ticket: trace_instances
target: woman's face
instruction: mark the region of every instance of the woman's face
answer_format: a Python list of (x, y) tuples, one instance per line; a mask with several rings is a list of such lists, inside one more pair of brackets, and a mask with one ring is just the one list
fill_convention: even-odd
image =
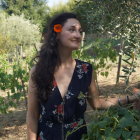
[(80, 23), (77, 19), (76, 19), (73, 18), (69, 19), (65, 22), (61, 32), (59, 34), (58, 32), (57, 38), (59, 41), (58, 40), (59, 46), (60, 47), (64, 47), (69, 49), (72, 50), (78, 49), (80, 46), (82, 38), (82, 31)]

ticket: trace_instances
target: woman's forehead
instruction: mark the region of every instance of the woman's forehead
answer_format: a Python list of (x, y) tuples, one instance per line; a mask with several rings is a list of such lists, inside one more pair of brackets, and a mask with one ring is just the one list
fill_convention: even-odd
[(71, 18), (72, 19), (68, 19), (65, 23), (63, 27), (74, 27), (81, 28), (81, 24), (80, 23), (77, 19)]

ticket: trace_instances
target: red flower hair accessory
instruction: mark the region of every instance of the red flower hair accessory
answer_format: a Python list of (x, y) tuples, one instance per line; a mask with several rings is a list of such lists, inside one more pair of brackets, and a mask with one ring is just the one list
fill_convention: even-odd
[(54, 27), (54, 31), (57, 32), (61, 32), (62, 30), (62, 25), (60, 24), (55, 24)]

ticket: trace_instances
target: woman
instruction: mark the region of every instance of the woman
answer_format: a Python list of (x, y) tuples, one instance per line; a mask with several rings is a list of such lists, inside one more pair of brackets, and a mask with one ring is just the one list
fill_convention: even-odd
[(84, 118), (84, 113), (86, 109), (86, 98), (93, 109), (106, 108), (119, 103), (120, 105), (132, 102), (137, 100), (137, 96), (133, 96), (121, 99), (114, 98), (109, 100), (106, 100), (99, 98), (99, 94), (96, 88), (95, 80), (93, 74), (92, 65), (86, 62), (72, 58), (72, 51), (79, 49), (82, 38), (82, 30), (81, 25), (79, 21), (76, 16), (72, 13), (64, 13), (55, 17), (50, 23), (46, 40), (39, 53), (39, 58), (37, 63), (35, 67), (31, 71), (29, 83), (28, 106), (27, 118), (28, 134), (28, 140), (66, 140), (80, 140), (83, 134), (86, 134), (87, 132), (86, 124)]

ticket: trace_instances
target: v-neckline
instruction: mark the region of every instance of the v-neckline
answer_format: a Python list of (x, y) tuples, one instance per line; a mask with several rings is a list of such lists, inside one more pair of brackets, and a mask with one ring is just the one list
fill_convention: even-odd
[(64, 93), (64, 97), (63, 98), (60, 91), (56, 80), (54, 76), (54, 79), (56, 83), (56, 88), (58, 91), (59, 95), (63, 101), (67, 93), (68, 92), (74, 77), (77, 65), (78, 61), (77, 63), (77, 59), (74, 59), (76, 63), (74, 68), (72, 76), (67, 89), (65, 95)]

